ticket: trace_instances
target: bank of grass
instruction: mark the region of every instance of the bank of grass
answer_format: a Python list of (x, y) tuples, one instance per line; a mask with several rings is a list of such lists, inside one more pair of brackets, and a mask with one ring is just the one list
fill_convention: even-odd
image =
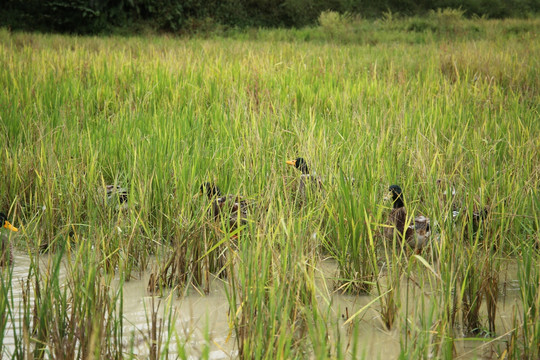
[[(240, 357), (345, 357), (358, 350), (355, 336), (362, 325), (356, 313), (346, 324), (329, 311), (330, 302), (316, 280), (322, 258), (335, 258), (339, 274), (329, 281), (340, 292), (376, 295), (370, 307), (379, 310), (384, 327), (401, 331), (401, 356), (452, 358), (454, 341), (462, 336), (507, 335), (508, 348), (498, 347), (494, 350), (516, 358), (537, 356), (540, 333), (534, 321), (540, 299), (534, 280), (538, 278), (538, 204), (540, 143), (537, 20), (454, 20), (459, 28), (479, 27), (477, 32), (417, 28), (419, 19), (393, 19), (390, 13), (384, 21), (365, 23), (357, 19), (330, 19), (318, 29), (286, 30), (257, 30), (223, 38), (125, 37), (73, 37), (0, 31), (0, 141), (4, 144), (1, 157), (0, 208), (8, 211), (21, 233), (3, 240), (36, 256), (45, 247), (53, 254), (77, 253), (66, 281), (54, 276), (59, 264), (54, 261), (46, 281), (33, 263), (23, 326), (35, 336), (19, 335), (17, 353), (45, 357), (46, 349), (58, 347), (83, 358), (92, 344), (95, 356), (123, 357), (130, 350), (121, 340), (121, 293), (105, 290), (115, 274), (127, 280), (146, 270), (155, 272), (153, 292), (175, 285), (181, 294), (191, 284), (207, 291), (212, 275), (220, 273), (227, 285), (231, 325)], [(418, 256), (385, 241), (381, 236), (389, 207), (381, 200), (390, 183), (402, 185), (409, 209), (432, 217), (439, 242)], [(227, 193), (246, 195), (250, 206), (248, 222), (233, 239), (226, 224), (208, 218), (205, 197), (194, 197), (204, 181), (214, 181)], [(500, 265), (507, 257), (519, 263), (521, 295), (512, 333), (502, 334), (495, 327)], [(300, 200), (293, 189), (299, 173), (284, 161), (299, 156), (306, 158), (311, 170), (325, 179), (323, 193), (310, 192)], [(437, 178), (455, 187), (463, 216), (456, 222), (450, 221), (452, 206), (442, 200)], [(128, 208), (119, 212), (100, 189), (112, 183), (129, 189)], [(0, 305), (10, 313), (10, 277), (7, 268), (2, 279)], [(151, 317), (149, 353), (159, 358), (157, 318)], [(472, 211), (488, 207), (490, 212), (479, 228), (471, 228)], [(427, 22), (446, 21), (454, 15), (434, 14)], [(88, 321), (94, 321), (95, 333), (80, 335)], [(358, 38), (345, 39), (352, 26), (359, 26)], [(32, 308), (39, 313), (40, 322), (33, 325)], [(150, 256), (157, 258), (158, 267), (149, 268)], [(77, 339), (76, 347), (64, 348), (72, 337)]]
[(330, 11), (321, 13), (317, 26), (290, 29), (274, 28), (253, 28), (247, 29), (227, 28), (213, 24), (199, 29), (195, 32), (196, 36), (211, 38), (220, 37), (244, 40), (290, 41), (298, 42), (373, 45), (385, 43), (397, 43), (420, 44), (430, 43), (434, 41), (458, 40), (485, 40), (496, 41), (513, 36), (517, 40), (525, 40), (538, 31), (540, 25), (537, 17), (518, 19), (491, 20), (480, 18), (466, 18), (463, 11), (458, 9), (439, 9), (431, 12), (426, 16), (414, 17), (406, 17), (389, 12), (379, 19), (364, 18), (360, 15), (342, 14)]

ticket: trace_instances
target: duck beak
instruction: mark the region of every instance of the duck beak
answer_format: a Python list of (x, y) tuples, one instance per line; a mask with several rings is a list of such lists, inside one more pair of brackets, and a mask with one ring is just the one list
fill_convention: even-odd
[(391, 200), (392, 198), (392, 194), (390, 191), (386, 193), (383, 199), (384, 202), (387, 202)]
[(12, 224), (7, 221), (5, 221), (5, 223), (3, 227), (15, 232), (19, 231), (18, 230), (17, 228), (12, 225)]
[(296, 166), (296, 160), (290, 160), (285, 162), (287, 163), (287, 164), (292, 166)]

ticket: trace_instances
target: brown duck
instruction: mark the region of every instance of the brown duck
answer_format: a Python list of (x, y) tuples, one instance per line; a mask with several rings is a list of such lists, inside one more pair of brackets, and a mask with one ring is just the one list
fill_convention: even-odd
[(418, 253), (428, 244), (431, 233), (430, 223), (429, 218), (422, 216), (418, 216), (414, 218), (414, 223), (408, 224), (407, 211), (405, 207), (403, 194), (401, 188), (397, 185), (393, 185), (389, 187), (393, 203), (393, 208), (390, 213), (388, 220), (390, 226), (385, 228), (384, 233), (388, 239), (393, 239), (395, 235), (397, 239), (400, 243), (403, 238), (406, 241), (408, 245)]
[(241, 196), (233, 195), (222, 195), (218, 185), (207, 182), (200, 186), (200, 194), (206, 194), (211, 204), (209, 211), (216, 221), (222, 216), (225, 216), (228, 221), (230, 229), (234, 229), (240, 225), (245, 225), (247, 222), (247, 203)]

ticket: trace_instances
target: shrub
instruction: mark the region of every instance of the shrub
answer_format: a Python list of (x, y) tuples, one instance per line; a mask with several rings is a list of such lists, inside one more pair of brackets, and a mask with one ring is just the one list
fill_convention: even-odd
[(464, 17), (465, 11), (460, 8), (456, 9), (450, 8), (443, 8), (445, 9), (437, 8), (439, 9), (429, 11), (429, 17), (437, 22), (439, 26), (444, 27), (454, 27), (460, 24)]
[(322, 28), (333, 36), (338, 36), (342, 37), (347, 35), (347, 33), (352, 31), (353, 22), (358, 23), (360, 18), (357, 15), (354, 19), (351, 14), (347, 13), (341, 14), (337, 12), (333, 11), (323, 11), (320, 15), (318, 21)]

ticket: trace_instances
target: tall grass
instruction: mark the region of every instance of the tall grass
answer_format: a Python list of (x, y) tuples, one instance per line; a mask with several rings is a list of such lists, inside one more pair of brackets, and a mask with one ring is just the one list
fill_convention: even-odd
[[(495, 335), (499, 293), (497, 275), (508, 257), (520, 263), (521, 306), (509, 341), (513, 358), (538, 353), (539, 331), (532, 320), (538, 305), (533, 264), (538, 261), (538, 208), (540, 125), (538, 121), (540, 48), (534, 31), (492, 32), (502, 22), (453, 20), (443, 13), (431, 15), (458, 26), (477, 26), (481, 30), (473, 35), (459, 31), (421, 32), (422, 41), (402, 41), (400, 31), (411, 19), (386, 20), (385, 33), (372, 42), (348, 40), (335, 42), (298, 39), (298, 31), (315, 36), (320, 29), (289, 30), (283, 38), (273, 30), (256, 30), (258, 41), (232, 38), (182, 39), (164, 36), (120, 38), (72, 37), (0, 31), (0, 130), (1, 156), (0, 209), (10, 209), (11, 222), (22, 224), (20, 234), (1, 239), (34, 257), (25, 290), (24, 318), (14, 355), (43, 358), (69, 352), (74, 357), (102, 356), (118, 358), (131, 351), (122, 341), (122, 292), (110, 286), (115, 275), (128, 282), (146, 271), (152, 272), (149, 291), (163, 294), (167, 287), (176, 287), (179, 294), (189, 293), (194, 286), (208, 292), (212, 281), (224, 281), (228, 296), (230, 327), (240, 358), (345, 357), (358, 350), (357, 334), (362, 323), (355, 319), (353, 328), (344, 327), (331, 311), (333, 292), (325, 295), (315, 278), (325, 257), (336, 263), (339, 275), (325, 274), (335, 291), (376, 296), (369, 308), (377, 309), (383, 328), (400, 331), (401, 356), (452, 358), (455, 340), (461, 337)], [(381, 237), (389, 209), (381, 200), (390, 183), (402, 186), (410, 213), (431, 217), (434, 242), (417, 256)], [(208, 216), (209, 205), (205, 197), (194, 198), (202, 182), (215, 181), (226, 194), (242, 194), (250, 204), (248, 223), (237, 230), (228, 229), (227, 222)], [(324, 180), (324, 191), (309, 193), (300, 204), (292, 186), (300, 173), (284, 164), (287, 158), (306, 157), (311, 169)], [(149, 319), (149, 353), (153, 359), (169, 354), (163, 329), (175, 326), (158, 321), (155, 308)], [(456, 201), (463, 215), (453, 221), (451, 204), (442, 201), (437, 179), (445, 179), (457, 189)], [(109, 183), (129, 189), (128, 206), (122, 210), (106, 199), (103, 189)], [(0, 321), (0, 329), (5, 329), (5, 317), (12, 317), (9, 270), (3, 270), (0, 307), (8, 310)], [(472, 223), (474, 210), (489, 207), (489, 214), (478, 227)], [(38, 265), (39, 251), (48, 251), (51, 261), (47, 274)], [(538, 20), (525, 20), (511, 25), (537, 28)], [(66, 269), (65, 279), (57, 277), (63, 261)]]

